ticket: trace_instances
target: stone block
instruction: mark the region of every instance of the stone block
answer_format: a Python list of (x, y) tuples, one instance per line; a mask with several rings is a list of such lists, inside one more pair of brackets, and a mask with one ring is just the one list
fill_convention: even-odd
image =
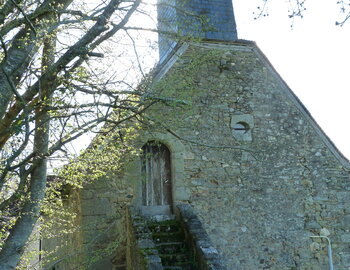
[(203, 248), (208, 248), (212, 246), (212, 243), (207, 239), (200, 239), (196, 241), (198, 246), (202, 249)]
[(322, 227), (315, 221), (308, 221), (310, 222), (306, 222), (305, 225), (305, 229), (311, 230), (312, 229), (321, 229)]
[(194, 153), (190, 152), (185, 152), (183, 156), (184, 159), (191, 160), (195, 159), (195, 157)]
[(141, 249), (145, 249), (145, 248), (149, 249), (150, 248), (154, 248), (155, 246), (154, 242), (150, 239), (138, 239), (138, 247)]
[(201, 247), (200, 249), (203, 254), (204, 257), (208, 260), (214, 259), (218, 257), (219, 253), (218, 253), (217, 249), (216, 249), (211, 246), (212, 247)]
[(181, 201), (187, 201), (189, 200), (191, 196), (191, 192), (190, 192), (189, 188), (183, 186), (181, 187), (177, 187), (176, 190), (176, 200)]
[(341, 256), (341, 261), (344, 266), (350, 267), (350, 254), (343, 254), (339, 255)]
[(336, 193), (336, 196), (339, 202), (350, 203), (350, 192), (344, 192), (340, 191)]
[(223, 264), (223, 263), (220, 259), (216, 258), (217, 259), (210, 260), (207, 262), (208, 268), (208, 270), (227, 270), (226, 266), (225, 268)]
[(350, 243), (350, 233), (345, 234), (341, 235), (341, 241), (346, 243)]
[(350, 226), (350, 215), (345, 215), (342, 220), (342, 224), (345, 226)]
[(112, 269), (113, 266), (112, 265), (111, 260), (107, 259), (103, 259), (105, 260), (101, 260), (95, 263), (90, 267), (89, 266), (88, 270), (105, 269)]
[(111, 204), (107, 198), (96, 198), (98, 199), (86, 200), (82, 200), (82, 211), (83, 215), (101, 215), (112, 214), (112, 208)]
[(147, 264), (147, 270), (163, 270), (163, 266), (162, 266), (160, 257), (157, 255), (148, 255), (146, 256)]
[(147, 216), (164, 215), (168, 216), (171, 215), (171, 210), (169, 205), (153, 205), (149, 206), (141, 206), (141, 211), (142, 215)]

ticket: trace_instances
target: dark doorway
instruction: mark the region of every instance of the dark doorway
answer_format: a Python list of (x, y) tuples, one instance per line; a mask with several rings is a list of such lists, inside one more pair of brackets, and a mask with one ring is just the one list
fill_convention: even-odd
[(168, 148), (163, 144), (159, 142), (154, 141), (150, 141), (142, 147), (142, 203), (144, 206), (163, 205), (172, 205), (172, 194), (171, 171), (171, 163), (170, 152)]

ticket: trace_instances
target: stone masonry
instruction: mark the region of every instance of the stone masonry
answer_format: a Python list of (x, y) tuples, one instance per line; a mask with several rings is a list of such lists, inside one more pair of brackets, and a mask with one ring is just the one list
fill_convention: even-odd
[[(195, 213), (200, 219), (213, 244), (227, 263), (227, 269), (247, 270), (264, 269), (287, 270), (328, 270), (327, 240), (309, 236), (326, 236), (331, 240), (334, 268), (338, 270), (350, 270), (350, 194), (349, 163), (338, 151), (318, 126), (307, 111), (283, 81), (254, 43), (245, 41), (226, 43), (204, 41), (200, 43), (185, 43), (157, 70), (154, 91), (174, 98), (186, 100), (189, 105), (179, 108), (159, 104), (147, 113), (149, 117), (155, 117), (162, 125), (142, 131), (134, 144), (140, 149), (147, 141), (158, 141), (166, 145), (171, 153), (171, 159), (173, 203), (186, 203), (191, 205)], [(97, 249), (112, 242), (117, 243), (118, 252), (105, 257), (91, 269), (122, 269), (125, 256), (125, 206), (132, 203), (136, 208), (141, 206), (141, 163), (138, 157), (126, 167), (123, 178), (111, 175), (81, 191), (81, 221), (87, 243), (96, 236), (96, 231), (106, 231), (105, 237), (94, 244)], [(163, 131), (166, 124), (168, 132)]]
[[(176, 77), (185, 65), (193, 64), (195, 70), (191, 92), (187, 89), (182, 90), (191, 96), (192, 108), (188, 114), (183, 115), (176, 131), (179, 138), (160, 140), (171, 148), (171, 140), (180, 140), (186, 146), (183, 155), (183, 180), (174, 179), (174, 199), (180, 198), (190, 203), (201, 218), (213, 242), (229, 263), (228, 269), (328, 269), (327, 242), (310, 236), (323, 234), (331, 239), (333, 251), (333, 262), (336, 268), (346, 270), (350, 267), (349, 250), (350, 236), (349, 209), (350, 197), (349, 164), (337, 151), (333, 145), (320, 129), (303, 106), (273, 69), (266, 59), (253, 43), (241, 42), (229, 44), (204, 42), (189, 45), (173, 64), (168, 67), (166, 63), (159, 72), (159, 79), (173, 81), (172, 76)], [(235, 136), (234, 122), (241, 122), (250, 125), (246, 131), (249, 135), (247, 140)], [(187, 96), (178, 87), (175, 96)]]

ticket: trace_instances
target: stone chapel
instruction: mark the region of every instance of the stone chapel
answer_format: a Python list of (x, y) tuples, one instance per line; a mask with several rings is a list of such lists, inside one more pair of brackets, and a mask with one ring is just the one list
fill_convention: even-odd
[[(155, 81), (175, 98), (190, 96), (191, 110), (177, 113), (175, 109), (160, 105), (152, 113), (162, 115), (165, 124), (176, 122), (171, 131), (162, 128), (142, 130), (135, 143), (143, 154), (128, 165), (122, 178), (106, 177), (74, 193), (74, 202), (79, 209), (79, 224), (82, 228), (81, 234), (70, 241), (75, 250), (79, 247), (84, 250), (79, 260), (70, 258), (51, 265), (49, 269), (61, 270), (76, 269), (116, 270), (170, 269), (285, 270), (324, 270), (329, 269), (350, 270), (350, 164), (321, 129), (300, 101), (286, 84), (254, 42), (238, 39), (231, 0), (190, 0), (180, 5), (180, 0), (160, 2), (158, 18), (161, 29), (187, 34), (195, 38), (177, 40), (161, 34), (159, 38), (160, 62), (154, 74)], [(75, 266), (112, 242), (117, 243), (117, 251), (107, 255), (102, 254), (89, 266)], [(204, 14), (210, 26), (202, 30), (199, 19)], [(187, 17), (183, 10), (197, 16)]]

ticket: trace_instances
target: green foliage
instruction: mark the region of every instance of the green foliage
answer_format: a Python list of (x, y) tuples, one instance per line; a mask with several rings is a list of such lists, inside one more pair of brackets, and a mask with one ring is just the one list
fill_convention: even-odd
[(136, 135), (135, 131), (137, 127), (127, 127), (125, 128), (120, 128), (114, 132), (105, 133), (101, 130), (102, 135), (96, 137), (88, 148), (81, 153), (76, 159), (70, 161), (68, 166), (65, 166), (59, 173), (59, 177), (63, 180), (61, 185), (68, 185), (77, 188), (82, 188), (85, 183), (90, 183), (99, 179), (100, 179), (110, 173), (117, 174), (124, 168), (125, 163), (127, 163), (133, 155), (137, 154), (137, 150), (133, 147), (132, 142)]
[[(58, 2), (50, 0), (38, 1), (7, 1), (5, 5), (0, 6), (0, 32), (1, 36), (0, 71), (0, 196), (0, 263), (12, 260), (11, 265), (17, 264), (36, 221), (40, 224), (39, 232), (42, 238), (52, 239), (66, 236), (70, 238), (77, 236), (79, 216), (73, 205), (74, 196), (69, 197), (87, 182), (96, 180), (112, 170), (118, 170), (120, 156), (128, 150), (119, 150), (108, 144), (99, 143), (99, 159), (92, 153), (93, 145), (78, 159), (70, 161), (76, 165), (74, 176), (68, 169), (62, 171), (62, 177), (58, 176), (46, 185), (46, 160), (51, 157), (56, 159), (71, 158), (67, 144), (87, 132), (106, 132), (100, 130), (113, 111), (119, 109), (118, 119), (109, 125), (109, 130), (117, 128), (127, 132), (127, 128), (121, 124), (135, 116), (141, 108), (136, 97), (130, 98), (123, 91), (132, 92), (138, 77), (135, 65), (137, 55), (125, 57), (129, 47), (124, 43), (114, 47), (118, 52), (119, 58), (114, 57), (113, 63), (122, 68), (112, 70), (96, 57), (102, 57), (104, 48), (100, 45), (113, 37), (112, 28), (122, 29), (138, 7), (141, 11), (140, 1), (125, 4), (114, 0), (97, 2), (84, 6), (84, 1), (63, 0)], [(22, 259), (22, 265), (28, 265), (29, 251)], [(103, 157), (103, 151), (111, 152), (110, 161)], [(133, 82), (128, 81), (124, 69), (131, 75)], [(16, 243), (11, 243), (10, 234), (16, 235)], [(128, 39), (134, 36), (124, 34), (122, 38)], [(24, 217), (31, 217), (21, 223)], [(99, 170), (97, 164), (103, 164)], [(17, 221), (20, 226), (14, 226)]]
[[(31, 176), (39, 161), (44, 161), (52, 155), (56, 158), (69, 157), (69, 161), (46, 186), (45, 198), (34, 202), (42, 209), (34, 215), (40, 225), (38, 229), (41, 238), (57, 243), (58, 250), (73, 241), (79, 242), (81, 236), (79, 204), (80, 190), (90, 184), (97, 184), (101, 181), (122, 181), (124, 168), (134, 159), (139, 158), (140, 146), (136, 143), (140, 129), (151, 131), (164, 131), (170, 128), (180, 127), (183, 119), (189, 115), (193, 109), (191, 105), (193, 99), (201, 93), (197, 73), (207, 59), (202, 57), (180, 60), (189, 62), (186, 68), (174, 67), (171, 73), (158, 82), (153, 82), (153, 75), (147, 75), (142, 71), (143, 82), (136, 87), (140, 76), (134, 71), (142, 69), (139, 55), (135, 52), (137, 60), (130, 61), (129, 47), (124, 45), (120, 46), (117, 55), (105, 62), (91, 58), (89, 54), (96, 52), (101, 38), (109, 38), (109, 29), (95, 27), (96, 36), (87, 35), (107, 6), (118, 1), (107, 1), (98, 9), (83, 14), (73, 5), (67, 13), (63, 12), (60, 22), (50, 16), (37, 17), (36, 10), (41, 7), (35, 0), (32, 6), (23, 6), (28, 15), (34, 18), (31, 25), (23, 19), (24, 15), (19, 12), (13, 15), (13, 24), (9, 23), (5, 26), (13, 27), (14, 33), (21, 30), (20, 25), (24, 25), (24, 34), (16, 40), (16, 35), (8, 34), (13, 30), (2, 28), (6, 49), (12, 49), (10, 44), (15, 44), (20, 52), (25, 56), (21, 61), (29, 61), (22, 73), (10, 78), (15, 89), (4, 89), (10, 93), (7, 102), (3, 107), (14, 113), (7, 122), (0, 122), (0, 147), (1, 161), (0, 202), (3, 203), (0, 236), (0, 244), (4, 243), (15, 223), (24, 215), (33, 213), (23, 213), (22, 205), (32, 203), (29, 198), (34, 194), (30, 189), (35, 178)], [(66, 147), (72, 141), (87, 132), (94, 132), (98, 134), (88, 148), (77, 157), (69, 155)], [(118, 25), (132, 5), (121, 6), (106, 24)], [(46, 135), (50, 133), (48, 142), (33, 144), (34, 134), (41, 133)], [(48, 261), (54, 262), (59, 259), (59, 251), (47, 254), (43, 252), (41, 257), (48, 257)], [(57, 33), (57, 48), (44, 47), (45, 39), (56, 39)], [(30, 253), (21, 259), (24, 266), (29, 259)], [(109, 46), (114, 48), (124, 37), (118, 36), (118, 41)], [(1, 53), (0, 59), (4, 65), (6, 56)], [(119, 68), (117, 72), (111, 68), (111, 63)], [(132, 40), (131, 44), (135, 46), (134, 36), (129, 36)], [(47, 119), (42, 121), (41, 117), (47, 113)], [(3, 115), (10, 112), (0, 109)], [(189, 76), (182, 80), (184, 72)], [(119, 184), (113, 183), (116, 189)], [(46, 180), (42, 176), (42, 184)], [(67, 6), (70, 1), (64, 1)], [(48, 53), (52, 48), (53, 54)], [(17, 25), (17, 18), (21, 23)], [(49, 127), (42, 123), (49, 123)]]

